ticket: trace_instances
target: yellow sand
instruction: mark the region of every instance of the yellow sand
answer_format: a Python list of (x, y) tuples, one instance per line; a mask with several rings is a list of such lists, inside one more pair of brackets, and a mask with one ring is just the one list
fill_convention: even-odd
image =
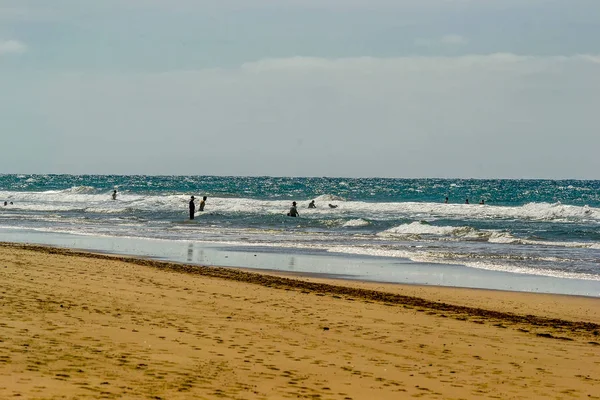
[[(0, 245), (0, 398), (49, 399), (53, 398), (198, 399), (226, 398), (245, 399), (313, 398), (325, 399), (484, 398), (514, 399), (600, 398), (600, 337), (597, 330), (600, 319), (600, 300), (590, 298), (428, 287), (350, 283), (303, 278), (293, 281), (236, 272), (213, 272), (158, 263), (129, 262), (104, 256), (82, 256), (35, 247)], [(385, 293), (403, 294), (414, 298), (386, 297)], [(347, 288), (375, 289), (379, 292), (351, 291)], [(334, 284), (338, 286), (314, 285), (309, 282)], [(500, 311), (486, 317), (486, 310)]]

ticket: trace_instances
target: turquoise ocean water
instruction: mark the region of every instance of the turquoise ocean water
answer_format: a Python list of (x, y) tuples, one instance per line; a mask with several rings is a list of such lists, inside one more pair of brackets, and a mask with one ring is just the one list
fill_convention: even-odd
[[(461, 265), (480, 270), (502, 271), (541, 276), (600, 281), (600, 181), (500, 180), (300, 178), (183, 176), (83, 176), (61, 175), (0, 175), (0, 201), (10, 203), (0, 207), (0, 229), (7, 231), (157, 239), (276, 249), (290, 252), (317, 251), (349, 256), (356, 255), (404, 259), (436, 265)], [(193, 222), (187, 219), (189, 195), (208, 196), (206, 208)], [(286, 217), (292, 200), (298, 202), (299, 218)], [(317, 209), (306, 209), (309, 201), (315, 199)], [(119, 192), (116, 202), (110, 198), (114, 188)], [(449, 204), (444, 204), (444, 197), (449, 197)], [(334, 210), (328, 203), (338, 205)], [(486, 205), (477, 204), (483, 199)]]

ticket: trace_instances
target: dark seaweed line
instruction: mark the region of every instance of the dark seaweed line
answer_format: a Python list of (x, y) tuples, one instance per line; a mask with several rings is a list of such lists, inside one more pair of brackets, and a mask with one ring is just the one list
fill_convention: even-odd
[(46, 246), (11, 243), (0, 243), (0, 247), (13, 248), (35, 251), (66, 256), (72, 256), (116, 261), (174, 271), (181, 273), (191, 273), (209, 277), (238, 281), (274, 288), (302, 290), (320, 293), (334, 294), (397, 305), (404, 305), (457, 314), (465, 314), (472, 317), (480, 317), (527, 325), (565, 329), (573, 331), (592, 333), (597, 335), (600, 330), (600, 324), (582, 321), (574, 321), (530, 315), (523, 315), (432, 301), (417, 297), (403, 295), (373, 290), (348, 287), (339, 285), (311, 282), (296, 279), (243, 271), (234, 268), (207, 266), (198, 266), (139, 258), (94, 253)]

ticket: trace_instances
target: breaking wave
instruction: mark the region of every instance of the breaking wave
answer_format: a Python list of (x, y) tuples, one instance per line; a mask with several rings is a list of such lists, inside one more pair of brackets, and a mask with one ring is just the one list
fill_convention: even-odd
[(345, 227), (360, 227), (369, 226), (370, 224), (370, 222), (363, 219), (356, 219), (345, 222), (342, 226)]

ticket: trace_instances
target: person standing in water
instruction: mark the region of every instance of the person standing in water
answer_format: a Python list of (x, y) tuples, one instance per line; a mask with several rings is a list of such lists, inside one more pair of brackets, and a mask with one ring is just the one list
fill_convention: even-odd
[(448, 196), (447, 198), (446, 196), (444, 203), (447, 204), (448, 204), (449, 200)]
[(115, 200), (116, 200), (117, 196), (117, 190), (115, 189), (112, 194), (112, 199)]
[(207, 199), (207, 196), (204, 196), (199, 205), (199, 211), (204, 211), (205, 203)]
[(191, 196), (191, 198), (189, 204), (189, 214), (190, 220), (192, 220), (194, 219), (195, 209), (194, 196)]
[(290, 210), (287, 215), (291, 217), (298, 217), (299, 215), (299, 214), (296, 207), (296, 203), (297, 202), (293, 201), (292, 206), (290, 209)]
[(312, 200), (309, 204), (308, 207), (309, 209), (314, 208), (316, 208), (315, 201), (316, 200)]

